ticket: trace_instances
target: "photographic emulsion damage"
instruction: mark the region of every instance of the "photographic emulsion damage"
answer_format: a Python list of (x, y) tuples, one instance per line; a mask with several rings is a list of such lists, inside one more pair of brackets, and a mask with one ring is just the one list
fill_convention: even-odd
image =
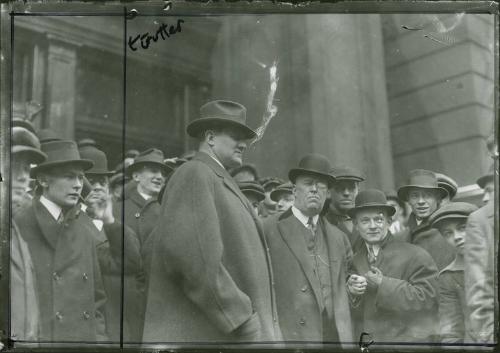
[(162, 350), (229, 350), (331, 351), (494, 350), (498, 342), (498, 5), (491, 2), (383, 2), (367, 1), (322, 3), (248, 2), (80, 2), (38, 3), (27, 1), (1, 4), (0, 337), (2, 350)]

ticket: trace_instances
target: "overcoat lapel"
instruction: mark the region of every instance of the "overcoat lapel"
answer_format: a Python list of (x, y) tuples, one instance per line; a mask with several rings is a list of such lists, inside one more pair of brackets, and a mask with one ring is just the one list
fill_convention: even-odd
[(332, 234), (328, 233), (328, 229), (325, 224), (326, 221), (320, 217), (319, 220), (319, 225), (321, 228), (324, 235), (326, 244), (328, 251), (330, 270), (331, 280), (333, 293), (335, 293), (337, 289), (337, 280), (341, 264), (342, 263), (338, 261), (342, 258), (342, 254), (339, 254), (339, 245), (338, 243)]
[(39, 226), (42, 234), (45, 239), (51, 247), (55, 250), (57, 246), (58, 239), (63, 226), (61, 224), (57, 223), (49, 212), (37, 198), (33, 202), (33, 206), (36, 219)]
[(315, 295), (319, 308), (322, 302), (321, 297), (320, 288), (317, 287), (312, 265), (304, 236), (298, 227), (303, 225), (293, 216), (293, 214), (289, 208), (280, 218), (278, 222), (278, 229), (282, 238), (296, 258), (300, 265)]

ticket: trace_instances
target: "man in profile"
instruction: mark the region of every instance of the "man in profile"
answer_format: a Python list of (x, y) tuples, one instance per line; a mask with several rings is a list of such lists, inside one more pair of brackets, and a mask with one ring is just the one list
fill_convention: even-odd
[(148, 294), (143, 343), (172, 342), (214, 342), (218, 343), (272, 341), (281, 340), (274, 300), (273, 282), (267, 245), (256, 215), (247, 199), (227, 171), (242, 164), (242, 156), (247, 146), (246, 141), (257, 135), (246, 124), (246, 108), (232, 101), (217, 100), (203, 105), (200, 110), (201, 117), (188, 124), (187, 133), (199, 141), (199, 150), (193, 159), (183, 164), (175, 171), (166, 187), (158, 224), (150, 237), (152, 253), (150, 272), (148, 280)]

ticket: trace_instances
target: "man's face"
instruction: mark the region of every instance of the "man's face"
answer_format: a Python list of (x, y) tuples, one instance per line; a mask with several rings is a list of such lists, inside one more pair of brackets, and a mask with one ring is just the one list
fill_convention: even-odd
[(440, 198), (438, 191), (430, 189), (416, 188), (410, 188), (408, 195), (408, 203), (410, 204), (412, 211), (418, 219), (425, 219), (429, 217), (438, 207)]
[(251, 204), (254, 210), (257, 216), (259, 211), (258, 208), (260, 202), (254, 194), (250, 193), (244, 193), (247, 198)]
[(81, 166), (71, 164), (66, 166), (56, 167), (52, 168), (52, 169), (40, 176), (43, 189), (43, 195), (48, 199), (63, 208), (71, 207), (77, 204), (82, 190), (84, 173)]
[(328, 181), (324, 178), (318, 176), (308, 175), (301, 175), (296, 178), (293, 192), (295, 197), (294, 206), (308, 216), (313, 216), (319, 214), (322, 209), (327, 196), (328, 196)]
[(276, 209), (278, 212), (282, 212), (287, 210), (294, 204), (295, 198), (293, 194), (288, 192), (286, 193), (282, 193), (279, 197), (277, 204)]
[(491, 181), (485, 184), (483, 197), (482, 201), (483, 199), (484, 204), (487, 204), (490, 200), (494, 200), (494, 180)]
[(330, 205), (334, 207), (338, 211), (342, 213), (346, 213), (350, 209), (354, 207), (354, 201), (358, 193), (358, 182), (351, 180), (338, 180), (330, 190), (331, 196), (331, 201)]
[(232, 128), (226, 128), (215, 133), (210, 137), (210, 141), (212, 148), (212, 150), (217, 158), (227, 170), (228, 169), (241, 166), (243, 153), (247, 147), (247, 138), (241, 130)]
[(382, 209), (372, 208), (357, 211), (355, 216), (353, 220), (353, 224), (358, 231), (361, 237), (369, 244), (375, 244), (381, 242), (387, 235), (390, 224), (389, 218)]
[(12, 155), (11, 165), (12, 181), (11, 185), (12, 195), (12, 209), (15, 210), (22, 206), (25, 197), (29, 186), (30, 176), (29, 178), (30, 165), (28, 157), (22, 153), (16, 153)]
[(109, 180), (107, 176), (103, 175), (90, 174), (86, 176), (88, 180), (91, 185), (92, 189), (88, 197), (89, 198), (93, 198), (101, 200), (106, 200), (109, 195)]
[(441, 234), (446, 240), (450, 244), (456, 248), (458, 254), (463, 255), (465, 243), (466, 235), (466, 219), (447, 219), (439, 222), (439, 230)]
[(133, 173), (133, 178), (137, 183), (138, 191), (150, 196), (156, 196), (160, 191), (164, 183), (165, 179), (165, 174), (164, 170), (160, 167), (153, 164), (148, 165), (144, 166), (139, 170)]

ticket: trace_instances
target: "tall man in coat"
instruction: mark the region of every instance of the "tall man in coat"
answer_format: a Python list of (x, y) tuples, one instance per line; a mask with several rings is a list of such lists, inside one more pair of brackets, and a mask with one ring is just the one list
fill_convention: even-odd
[(31, 205), (20, 213), (15, 219), (21, 233), (29, 247), (34, 265), (37, 285), (36, 289), (40, 306), (40, 342), (63, 342), (80, 341), (93, 342), (107, 340), (105, 332), (104, 307), (106, 298), (102, 282), (100, 269), (96, 251), (95, 228), (91, 220), (82, 210), (79, 201), (83, 183), (84, 171), (91, 168), (93, 164), (90, 160), (81, 159), (75, 142), (62, 140), (42, 144), (41, 149), (48, 157), (46, 161), (31, 169), (31, 176), (36, 178), (41, 190), (41, 196), (34, 199)]
[(364, 241), (363, 245), (353, 258), (353, 264), (356, 274), (349, 277), (348, 287), (352, 295), (357, 297), (353, 314), (355, 325), (355, 337), (359, 337), (363, 331), (369, 333), (377, 343), (394, 342), (430, 343), (435, 341), (437, 329), (437, 268), (431, 256), (420, 247), (404, 242), (395, 240), (389, 231), (390, 218), (395, 212), (394, 207), (389, 205), (383, 192), (375, 189), (361, 191), (356, 198), (355, 206), (349, 213), (353, 219), (355, 227)]
[(442, 237), (437, 229), (431, 227), (429, 221), (429, 217), (440, 207), (442, 199), (447, 197), (448, 193), (446, 189), (438, 185), (438, 181), (434, 172), (422, 169), (410, 170), (407, 183), (398, 189), (398, 197), (402, 200), (408, 202), (412, 210), (408, 222), (410, 230), (409, 242), (419, 246), (426, 250), (433, 258), (439, 270), (441, 270), (452, 262), (455, 256), (455, 249)]
[(282, 214), (276, 214), (266, 220), (264, 226), (271, 253), (276, 289), (279, 322), (285, 341), (349, 343), (353, 341), (348, 295), (346, 287), (347, 265), (352, 255), (349, 242), (343, 233), (320, 216), (328, 191), (336, 179), (329, 175), (330, 164), (326, 157), (314, 154), (303, 157), (298, 167), (290, 170), (289, 177), (294, 186), (293, 191), (295, 198), (294, 205)]
[(158, 225), (151, 236), (153, 253), (148, 282), (148, 296), (143, 343), (165, 342), (244, 342), (275, 341), (281, 339), (276, 313), (271, 267), (266, 241), (256, 214), (227, 170), (242, 164), (242, 155), (247, 146), (246, 141), (257, 135), (246, 124), (246, 109), (238, 103), (220, 100), (209, 102), (200, 108), (201, 117), (187, 126), (187, 134), (199, 140), (199, 151), (193, 159), (183, 164), (176, 170), (167, 184)]

